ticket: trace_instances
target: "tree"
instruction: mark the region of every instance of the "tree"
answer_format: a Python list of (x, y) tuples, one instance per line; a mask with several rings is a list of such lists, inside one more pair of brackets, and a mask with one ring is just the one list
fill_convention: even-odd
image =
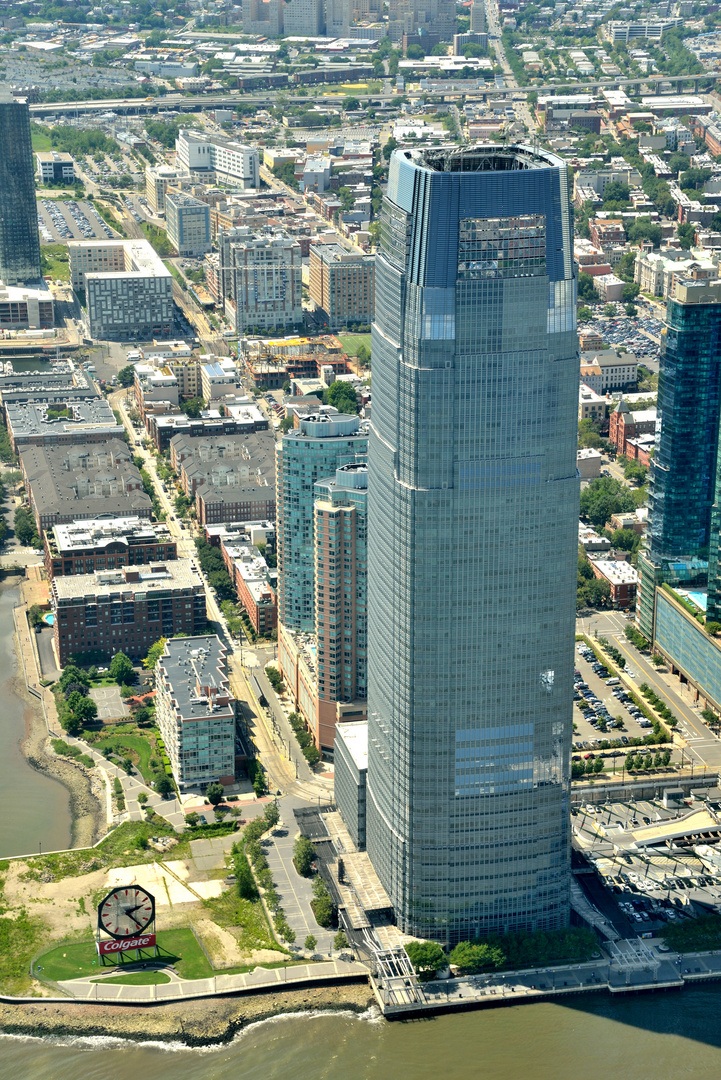
[(17, 539), (23, 546), (36, 546), (40, 543), (34, 519), (31, 513), (19, 506), (14, 513), (14, 528)]
[(592, 481), (581, 493), (580, 506), (582, 516), (591, 522), (596, 528), (602, 528), (613, 514), (629, 512), (635, 509), (635, 502), (632, 495), (620, 481), (609, 477), (602, 477)]
[(405, 950), (421, 980), (426, 980), (432, 978), (438, 970), (446, 966), (447, 960), (444, 951), (438, 943), (430, 941), (417, 942), (413, 941), (405, 944)]
[(711, 636), (715, 636), (721, 633), (721, 623), (711, 620), (713, 621), (707, 621), (705, 625), (706, 632)]
[(302, 876), (307, 877), (311, 877), (313, 873), (313, 864), (315, 860), (315, 848), (309, 839), (303, 836), (299, 836), (294, 843), (293, 854), (293, 859), (296, 870)]
[(28, 619), (29, 623), (32, 628), (42, 625), (43, 619), (43, 610), (39, 605), (35, 604), (30, 607), (28, 611)]
[(82, 722), (90, 721), (97, 717), (97, 705), (92, 699), (74, 691), (66, 699), (67, 706), (76, 717)]
[(217, 782), (212, 782), (207, 785), (205, 795), (211, 805), (216, 806), (224, 799), (225, 794), (223, 786), (221, 783), (216, 781)]
[(640, 543), (640, 535), (629, 529), (617, 529), (612, 533), (611, 540), (613, 547), (631, 552), (636, 551)]
[(583, 300), (589, 302), (593, 302), (598, 299), (598, 295), (594, 287), (593, 277), (585, 272), (580, 272), (578, 278), (578, 296), (579, 300)]
[(312, 953), (315, 952), (317, 945), (317, 940), (314, 935), (309, 935), (305, 938), (304, 945), (305, 949)]
[(355, 97), (350, 96), (343, 99), (342, 107), (344, 111), (356, 111), (360, 109), (360, 103), (359, 99)]
[(181, 402), (180, 408), (183, 413), (190, 418), (199, 418), (202, 410), (205, 404), (203, 398), (194, 398)]
[(458, 968), (459, 974), (475, 974), (483, 971), (500, 968), (505, 961), (505, 957), (500, 948), (485, 944), (478, 944), (470, 942), (460, 942), (452, 951), (449, 958), (451, 964)]
[(640, 286), (634, 282), (629, 282), (623, 286), (621, 299), (623, 303), (628, 303), (634, 300), (640, 294)]
[(279, 427), (282, 434), (284, 434), (291, 430), (294, 426), (294, 421), (292, 417), (286, 417), (281, 420)]
[(122, 387), (127, 387), (133, 384), (134, 380), (134, 365), (129, 364), (119, 370), (117, 374), (117, 378), (118, 384)]
[(349, 944), (345, 932), (340, 928), (334, 937), (333, 945), (336, 950), (341, 950), (347, 948)]
[(593, 316), (593, 311), (585, 305), (579, 308), (577, 316), (578, 320), (583, 323), (592, 320)]
[(603, 192), (603, 199), (604, 205), (608, 202), (628, 203), (630, 195), (630, 186), (619, 181), (613, 181), (605, 185)]
[(140, 726), (145, 726), (146, 724), (150, 724), (153, 718), (153, 712), (148, 706), (141, 706), (135, 711), (134, 716), (135, 722)]
[(157, 792), (161, 797), (165, 798), (173, 792), (173, 784), (169, 776), (164, 771), (157, 776), (155, 780), (155, 788)]
[(349, 383), (336, 380), (329, 388), (327, 392), (327, 404), (337, 408), (340, 413), (356, 414), (358, 411), (357, 399), (355, 390)]
[(647, 217), (637, 219), (629, 229), (628, 234), (628, 238), (631, 242), (645, 239), (649, 240), (654, 248), (659, 247), (662, 239), (662, 230), (660, 226), (655, 224)]
[(185, 815), (186, 824), (192, 827), (194, 827), (198, 825), (200, 821), (200, 816), (197, 812), (193, 811)]
[(265, 822), (269, 829), (276, 826), (280, 819), (280, 813), (278, 804), (275, 800), (266, 806), (264, 813)]
[(256, 900), (258, 896), (258, 892), (252, 872), (247, 858), (243, 850), (236, 845), (234, 848), (234, 854), (233, 865), (236, 878), (236, 888), (241, 899), (252, 901)]
[(77, 682), (89, 687), (89, 681), (90, 681), (86, 673), (74, 664), (68, 664), (65, 668), (58, 682), (60, 688), (64, 694), (68, 691), (69, 684)]
[(133, 684), (136, 680), (136, 674), (132, 663), (128, 656), (122, 652), (118, 652), (113, 657), (109, 669), (109, 676), (117, 683), (121, 685), (126, 684)]
[(624, 310), (625, 314), (629, 317), (633, 317), (637, 315), (638, 309), (632, 304), (630, 303), (625, 305)]
[(414, 60), (424, 60), (426, 55), (425, 49), (420, 45), (416, 44), (412, 44), (407, 47), (406, 54), (407, 59)]
[(157, 663), (164, 650), (167, 638), (161, 638), (151, 646), (146, 657), (143, 661), (143, 666), (148, 670), (154, 670)]
[(593, 765), (593, 769), (594, 773), (600, 773), (604, 768), (604, 759), (600, 756), (594, 760)]
[(684, 250), (690, 250), (693, 245), (696, 227), (693, 223), (680, 223), (677, 228), (677, 236), (680, 243), (680, 247)]
[(393, 152), (398, 146), (398, 141), (391, 136), (385, 144), (383, 148), (383, 155), (386, 160), (389, 160)]
[(602, 314), (607, 317), (613, 317), (616, 313), (616, 309), (615, 304), (611, 303), (605, 304), (602, 310)]

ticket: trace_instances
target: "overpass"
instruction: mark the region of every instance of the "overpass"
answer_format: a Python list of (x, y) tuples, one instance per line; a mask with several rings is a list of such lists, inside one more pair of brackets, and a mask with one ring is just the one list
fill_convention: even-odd
[[(34, 103), (30, 105), (31, 115), (39, 118), (45, 116), (74, 116), (112, 111), (127, 115), (139, 115), (174, 109), (187, 112), (240, 105), (272, 103), (278, 94), (287, 95), (287, 87), (244, 94), (240, 92), (198, 96), (194, 95), (168, 94), (162, 97), (109, 99), (79, 102)], [(721, 77), (721, 72), (709, 72), (700, 75), (680, 76), (652, 76), (621, 79), (607, 78), (593, 80), (498, 88), (491, 84), (485, 89), (474, 89), (466, 95), (469, 99), (486, 98), (525, 97), (532, 92), (543, 95), (580, 93), (604, 89), (628, 89), (631, 94), (640, 95), (642, 87), (647, 87), (651, 93), (662, 83), (670, 83), (678, 94), (685, 87), (693, 85), (693, 92), (698, 93), (701, 82), (717, 82)], [(396, 90), (385, 90), (375, 94), (353, 94), (360, 101), (378, 100), (397, 96)], [(314, 93), (291, 98), (293, 105), (319, 101), (320, 84)], [(455, 98), (464, 93), (461, 89), (430, 95)], [(423, 96), (423, 92), (414, 93), (409, 96)]]

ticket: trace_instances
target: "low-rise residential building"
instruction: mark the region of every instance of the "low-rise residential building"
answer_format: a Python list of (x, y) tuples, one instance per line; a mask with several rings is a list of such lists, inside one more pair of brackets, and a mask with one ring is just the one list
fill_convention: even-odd
[(129, 517), (150, 519), (153, 505), (143, 488), (142, 479), (126, 444), (116, 438), (106, 440), (102, 444), (74, 445), (63, 447), (28, 446), (21, 451), (20, 462), (27, 496), (41, 539), (45, 531), (57, 525), (96, 519), (106, 515), (110, 518)]
[(626, 608), (631, 606), (635, 601), (638, 582), (638, 572), (630, 563), (623, 560), (593, 558), (589, 560), (595, 576), (610, 583), (611, 599), (614, 607)]
[(338, 244), (315, 244), (310, 246), (309, 281), (309, 295), (325, 325), (332, 330), (354, 325), (370, 325), (374, 316), (374, 282), (375, 256), (350, 251)]
[(210, 782), (217, 781), (229, 786), (235, 779), (235, 702), (230, 686), (227, 668), (227, 650), (217, 635), (182, 637), (167, 641), (155, 669), (156, 695), (156, 718), (169, 760), (174, 779), (181, 791), (196, 788), (204, 790)]
[(165, 207), (168, 239), (180, 256), (197, 257), (205, 254), (211, 250), (210, 230), (210, 210), (207, 204), (187, 194), (168, 192), (165, 197)]
[(121, 439), (124, 434), (124, 427), (118, 423), (108, 402), (88, 391), (83, 397), (62, 393), (55, 402), (5, 402), (5, 415), (8, 433), (14, 452), (21, 452), (28, 447), (84, 445), (90, 443), (104, 443), (111, 439)]
[(211, 363), (201, 364), (201, 395), (206, 403), (219, 399), (235, 395), (236, 391), (242, 387), (241, 377), (234, 361), (226, 357), (217, 357)]
[(608, 404), (607, 399), (599, 395), (593, 390), (582, 382), (579, 389), (579, 406), (578, 417), (579, 421), (589, 419), (603, 423), (606, 417)]
[(261, 636), (270, 636), (277, 624), (277, 608), (274, 591), (269, 580), (269, 570), (266, 561), (257, 548), (251, 543), (241, 543), (237, 539), (225, 538), (221, 542), (221, 551), (229, 574), (236, 590), (239, 601), (245, 609), (255, 632)]
[(580, 478), (587, 480), (599, 477), (601, 473), (601, 466), (603, 459), (601, 452), (593, 448), (582, 448), (577, 451), (577, 466)]
[(608, 350), (581, 352), (581, 381), (601, 395), (611, 391), (624, 390), (636, 384), (638, 364), (633, 353), (620, 353), (613, 349)]
[(97, 570), (115, 569), (124, 566), (143, 565), (153, 562), (172, 561), (177, 558), (177, 544), (164, 523), (151, 523), (146, 519), (136, 515), (130, 517), (100, 517), (93, 519), (75, 520), (67, 524), (58, 524), (44, 530), (43, 538), (45, 567), (49, 578), (93, 573)]
[(643, 436), (649, 438), (649, 449), (653, 445), (657, 421), (657, 409), (653, 408), (632, 412), (622, 397), (609, 416), (609, 439), (616, 449), (617, 455), (638, 458), (637, 447), (633, 452), (629, 452), (629, 445)]
[(178, 474), (186, 497), (195, 498), (199, 524), (267, 519), (274, 520), (276, 511), (275, 472), (275, 439), (270, 429), (247, 434), (190, 437), (186, 435), (175, 435), (170, 443), (171, 465)]
[(178, 634), (194, 635), (204, 632), (207, 620), (204, 582), (189, 559), (178, 559), (170, 562), (120, 568), (83, 575), (55, 577), (51, 583), (50, 602), (54, 617), (54, 644), (59, 665), (64, 667), (70, 657), (87, 655), (110, 658), (120, 650), (135, 660), (145, 657), (151, 645), (163, 637), (169, 639)]
[(624, 286), (624, 282), (613, 273), (597, 275), (593, 279), (593, 285), (601, 300), (607, 303), (621, 300)]

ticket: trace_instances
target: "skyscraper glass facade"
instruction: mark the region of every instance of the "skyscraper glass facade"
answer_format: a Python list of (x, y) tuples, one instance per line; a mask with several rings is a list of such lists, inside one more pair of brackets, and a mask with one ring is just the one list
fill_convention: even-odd
[(313, 632), (315, 628), (315, 606), (314, 483), (331, 475), (344, 465), (366, 457), (368, 440), (357, 416), (324, 413), (304, 419), (277, 444), (276, 496), (276, 519), (279, 581), (278, 594), (278, 618), (289, 629)]
[(721, 405), (721, 282), (681, 279), (676, 282), (674, 297), (668, 300), (661, 350), (656, 441), (650, 468), (649, 499), (649, 524), (644, 552), (639, 555), (640, 586), (638, 592), (637, 616), (642, 632), (652, 639), (655, 632), (655, 591), (658, 584), (705, 586), (709, 572), (709, 545), (714, 549), (714, 567), (718, 557), (718, 535), (713, 539), (711, 523), (716, 487), (716, 471)]
[(42, 279), (39, 233), (28, 104), (0, 96), (0, 278), (5, 285), (28, 284)]
[(402, 931), (451, 942), (491, 930), (558, 927), (567, 921), (569, 909), (568, 794), (579, 486), (576, 471), (578, 361), (571, 220), (566, 165), (552, 154), (523, 147), (490, 146), (454, 151), (396, 151), (391, 160), (376, 269), (376, 315), (372, 340), (374, 395), (369, 444), (368, 605), (368, 730), (367, 849), (392, 902)]

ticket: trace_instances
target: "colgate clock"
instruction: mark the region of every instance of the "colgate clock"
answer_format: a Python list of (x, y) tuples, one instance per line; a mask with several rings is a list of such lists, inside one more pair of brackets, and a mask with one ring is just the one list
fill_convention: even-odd
[[(136, 939), (148, 936), (142, 934), (153, 921), (155, 916), (155, 898), (141, 887), (133, 885), (126, 887), (116, 887), (102, 900), (98, 907), (98, 928), (117, 940)], [(137, 945), (130, 945), (125, 948), (137, 948)]]

